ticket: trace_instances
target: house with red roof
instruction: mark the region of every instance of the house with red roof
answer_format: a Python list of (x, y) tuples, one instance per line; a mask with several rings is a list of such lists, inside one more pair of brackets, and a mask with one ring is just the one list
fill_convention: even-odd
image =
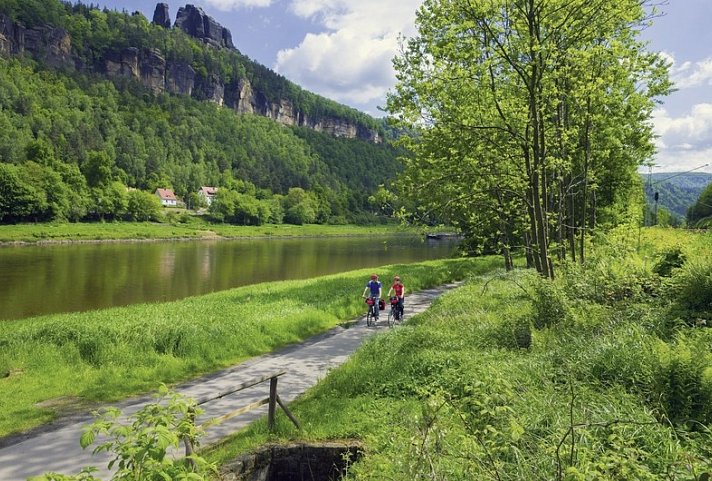
[(163, 206), (174, 207), (178, 205), (178, 200), (173, 190), (171, 189), (166, 189), (157, 188), (154, 194), (159, 197), (160, 201)]
[(198, 194), (208, 207), (210, 206), (214, 198), (217, 193), (218, 187), (202, 186), (198, 192)]

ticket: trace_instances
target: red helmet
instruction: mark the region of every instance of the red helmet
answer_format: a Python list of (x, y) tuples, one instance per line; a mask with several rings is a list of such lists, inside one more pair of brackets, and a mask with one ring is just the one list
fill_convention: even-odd
[(372, 280), (376, 280), (378, 277), (375, 273), (373, 275), (372, 273), (370, 277)]

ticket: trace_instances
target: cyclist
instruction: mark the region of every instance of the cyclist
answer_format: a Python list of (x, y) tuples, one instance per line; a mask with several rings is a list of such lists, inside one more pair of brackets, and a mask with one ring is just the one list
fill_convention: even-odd
[(375, 273), (370, 275), (370, 279), (365, 288), (362, 297), (367, 298), (366, 294), (370, 292), (370, 297), (374, 298), (375, 312), (375, 319), (378, 319), (379, 307), (379, 300), (382, 296), (382, 285), (380, 281), (379, 282), (378, 277)]
[(398, 297), (398, 306), (399, 314), (396, 319), (399, 319), (403, 316), (404, 309), (405, 286), (401, 281), (400, 277), (396, 275), (393, 280), (393, 284), (390, 288), (388, 292), (388, 297), (394, 294)]

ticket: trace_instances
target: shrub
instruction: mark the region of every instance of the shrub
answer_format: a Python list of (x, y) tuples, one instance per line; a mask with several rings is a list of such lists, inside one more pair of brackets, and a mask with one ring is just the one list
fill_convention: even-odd
[(682, 308), (698, 312), (708, 312), (712, 311), (712, 261), (705, 259), (699, 259), (687, 263), (674, 274), (669, 285), (671, 298)]
[(497, 325), (493, 334), (494, 339), (492, 339), (497, 347), (513, 349), (528, 349), (531, 347), (532, 339), (531, 327), (528, 319), (524, 318), (508, 318)]
[[(116, 468), (110, 480), (136, 480), (189, 479), (195, 481), (207, 481), (217, 470), (199, 455), (193, 454), (188, 459), (175, 459), (171, 451), (178, 448), (184, 440), (189, 440), (195, 449), (198, 445), (198, 441), (203, 433), (195, 424), (195, 419), (202, 411), (196, 407), (195, 401), (185, 398), (162, 387), (160, 391), (160, 396), (156, 402), (148, 404), (129, 418), (127, 425), (122, 419), (122, 413), (117, 409), (109, 409), (101, 414), (96, 414), (97, 420), (86, 429), (80, 440), (81, 447), (86, 448), (100, 438), (100, 444), (94, 449), (94, 453), (109, 452), (112, 459), (109, 464), (109, 469)], [(73, 476), (49, 473), (37, 479), (40, 481), (101, 481), (91, 473), (95, 468), (85, 468), (80, 474)]]
[(673, 344), (660, 343), (657, 348), (658, 363), (655, 367), (653, 388), (652, 393), (654, 402), (659, 402), (660, 406), (669, 420), (675, 423), (694, 421), (701, 423), (708, 423), (712, 418), (711, 394), (712, 390), (712, 374), (708, 365), (706, 342), (694, 342), (693, 340), (681, 338)]
[(662, 277), (668, 277), (672, 275), (673, 269), (682, 267), (686, 259), (685, 255), (682, 251), (681, 247), (677, 246), (674, 248), (664, 251), (661, 256), (652, 268), (653, 272)]
[(533, 324), (536, 329), (541, 329), (553, 326), (563, 322), (570, 318), (569, 304), (563, 290), (555, 283), (545, 279), (541, 279), (536, 283), (534, 288), (533, 309)]
[(157, 196), (148, 192), (137, 190), (130, 190), (127, 195), (127, 208), (126, 215), (129, 220), (140, 221), (160, 221), (162, 209), (160, 201)]

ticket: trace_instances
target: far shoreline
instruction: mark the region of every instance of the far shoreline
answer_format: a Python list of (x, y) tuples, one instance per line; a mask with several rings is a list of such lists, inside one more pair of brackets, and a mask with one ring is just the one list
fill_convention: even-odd
[(115, 222), (117, 223), (75, 224), (25, 224), (0, 226), (0, 248), (25, 247), (40, 247), (90, 244), (176, 242), (201, 241), (254, 240), (301, 238), (340, 237), (357, 237), (373, 235), (425, 235), (423, 230), (415, 227), (390, 224), (371, 226), (345, 225), (301, 225), (270, 224), (259, 226), (237, 226), (222, 224), (208, 225), (204, 224), (196, 225)]

